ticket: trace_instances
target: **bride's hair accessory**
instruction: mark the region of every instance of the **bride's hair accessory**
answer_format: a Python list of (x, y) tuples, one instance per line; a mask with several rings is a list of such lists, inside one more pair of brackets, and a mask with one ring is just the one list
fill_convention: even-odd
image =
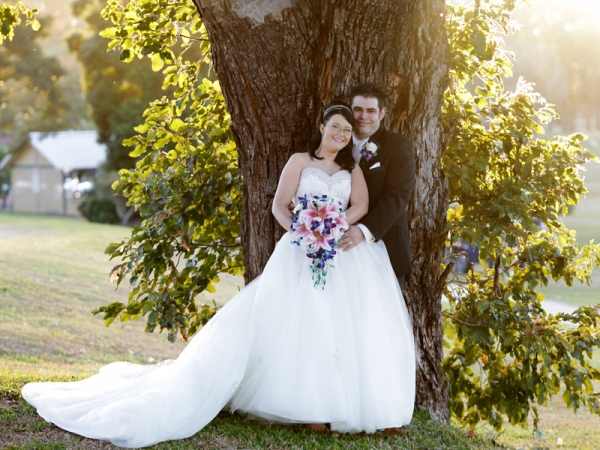
[(311, 259), (312, 277), (315, 289), (319, 287), (324, 289), (326, 282), (327, 269), (334, 267), (332, 261), (337, 252), (338, 242), (343, 235), (343, 229), (349, 228), (341, 203), (332, 198), (328, 198), (327, 195), (310, 197), (306, 196), (298, 198), (298, 203), (293, 212), (291, 228), (293, 238), (292, 243), (307, 248), (307, 257)]
[(329, 106), (325, 111), (324, 110), (323, 117), (326, 117), (331, 111), (344, 109), (353, 114), (351, 108), (343, 104), (336, 104), (332, 106)]

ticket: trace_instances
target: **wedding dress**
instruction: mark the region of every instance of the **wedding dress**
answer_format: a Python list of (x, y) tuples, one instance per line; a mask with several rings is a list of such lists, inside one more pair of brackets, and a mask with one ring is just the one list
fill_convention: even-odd
[[(162, 441), (189, 437), (206, 425), (224, 408), (276, 422), (291, 423), (330, 423), (332, 430), (344, 432), (373, 432), (378, 429), (403, 426), (411, 421), (415, 391), (415, 358), (412, 328), (405, 304), (383, 243), (361, 243), (351, 250), (336, 255), (324, 289), (313, 287), (310, 264), (304, 248), (291, 244), (291, 236), (288, 232), (278, 243), (263, 273), (227, 303), (191, 341), (176, 360), (154, 365), (140, 365), (123, 362), (109, 364), (92, 377), (76, 382), (26, 384), (22, 395), (47, 420), (66, 430), (92, 438), (106, 440), (123, 447), (142, 447)], [(345, 170), (330, 176), (317, 168), (305, 168), (301, 176), (296, 196), (328, 194), (348, 206), (352, 176)]]

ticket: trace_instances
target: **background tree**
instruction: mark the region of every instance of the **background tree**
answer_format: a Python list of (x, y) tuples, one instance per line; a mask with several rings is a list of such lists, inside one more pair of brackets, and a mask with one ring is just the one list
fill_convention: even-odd
[(594, 348), (600, 346), (600, 316), (597, 307), (583, 307), (571, 314), (546, 314), (542, 304), (544, 297), (537, 287), (561, 280), (570, 286), (576, 281), (589, 283), (592, 270), (600, 265), (600, 246), (590, 244), (583, 247), (577, 244), (574, 231), (568, 230), (561, 219), (585, 191), (582, 174), (586, 162), (597, 159), (581, 146), (582, 134), (543, 140), (544, 127), (558, 115), (525, 80), (519, 78), (514, 91), (505, 91), (503, 79), (512, 75), (511, 54), (503, 49), (501, 36), (509, 33), (515, 2), (476, 1), (472, 6), (449, 8), (448, 23), (453, 58), (450, 72), (452, 83), (445, 96), (444, 113), (445, 131), (452, 137), (442, 159), (449, 186), (452, 209), (448, 213), (448, 245), (461, 239), (478, 246), (483, 268), (453, 279), (445, 287), (451, 305), (443, 312), (447, 352), (443, 366), (449, 381), (452, 415), (471, 427), (483, 420), (500, 429), (504, 421), (525, 426), (532, 411), (536, 429), (538, 424), (537, 405), (546, 405), (551, 397), (560, 393), (567, 406), (575, 410), (586, 405), (592, 413), (599, 413), (600, 395), (592, 382), (600, 380), (600, 373), (590, 362)]
[(122, 144), (123, 140), (131, 137), (134, 133), (133, 127), (138, 124), (149, 102), (161, 96), (163, 78), (161, 74), (153, 72), (146, 61), (136, 60), (124, 65), (116, 52), (107, 52), (105, 40), (99, 36), (100, 32), (111, 24), (100, 16), (100, 11), (107, 2), (100, 0), (75, 0), (72, 5), (74, 16), (82, 19), (87, 26), (86, 30), (72, 32), (67, 38), (69, 50), (75, 54), (83, 68), (84, 92), (99, 134), (99, 141), (107, 145), (108, 151), (106, 169), (116, 171), (123, 168), (132, 168), (136, 160), (128, 156), (129, 151)]
[(533, 0), (531, 9), (525, 9), (515, 12), (515, 18), (524, 25), (522, 31), (509, 38), (506, 44), (520, 56), (515, 62), (514, 72), (536, 82), (536, 90), (553, 101), (561, 117), (550, 125), (551, 129), (571, 133), (578, 129), (595, 130), (600, 127), (600, 87), (597, 82), (597, 74), (600, 67), (600, 56), (596, 50), (596, 44), (600, 38), (600, 4), (583, 0), (575, 0), (568, 2), (557, 0)]
[[(50, 21), (49, 17), (43, 18), (44, 28), (41, 32), (37, 32), (42, 24), (36, 19), (38, 10), (26, 8), (20, 1), (13, 5), (0, 4), (0, 162), (9, 153), (11, 146), (15, 146), (23, 139), (28, 131), (54, 131), (68, 125), (71, 121), (68, 105), (60, 81), (64, 72), (55, 58), (45, 56), (39, 47), (39, 40), (46, 37)], [(8, 168), (4, 168), (0, 173), (0, 197), (3, 209), (6, 205), (10, 176)], [(26, 27), (21, 25), (24, 19)]]
[(21, 28), (17, 35), (0, 45), (0, 130), (16, 135), (22, 135), (29, 131), (55, 131), (70, 127), (67, 114), (69, 106), (60, 82), (64, 72), (57, 58), (45, 56), (38, 41), (47, 37), (51, 21), (50, 17), (44, 17), (39, 19), (44, 26), (39, 30), (39, 23), (36, 19), (32, 27)]

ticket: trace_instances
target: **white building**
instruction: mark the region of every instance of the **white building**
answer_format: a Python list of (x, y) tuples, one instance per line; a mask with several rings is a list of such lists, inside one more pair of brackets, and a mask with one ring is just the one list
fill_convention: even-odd
[(105, 145), (97, 143), (97, 131), (64, 131), (49, 134), (36, 132), (29, 133), (27, 141), (14, 153), (0, 163), (0, 170), (7, 165), (11, 168), (11, 192), (13, 211), (18, 212), (49, 214), (78, 215), (77, 207), (81, 201), (77, 188), (85, 185), (83, 181), (90, 180), (106, 158), (107, 149)]

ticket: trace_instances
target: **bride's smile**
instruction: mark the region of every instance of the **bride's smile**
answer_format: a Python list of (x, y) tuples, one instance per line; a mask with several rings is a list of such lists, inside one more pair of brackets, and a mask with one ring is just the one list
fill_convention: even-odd
[(329, 153), (333, 154), (333, 156), (340, 150), (347, 146), (352, 136), (352, 125), (341, 115), (336, 113), (326, 125), (321, 125), (320, 130), (322, 134), (321, 149), (322, 157)]

